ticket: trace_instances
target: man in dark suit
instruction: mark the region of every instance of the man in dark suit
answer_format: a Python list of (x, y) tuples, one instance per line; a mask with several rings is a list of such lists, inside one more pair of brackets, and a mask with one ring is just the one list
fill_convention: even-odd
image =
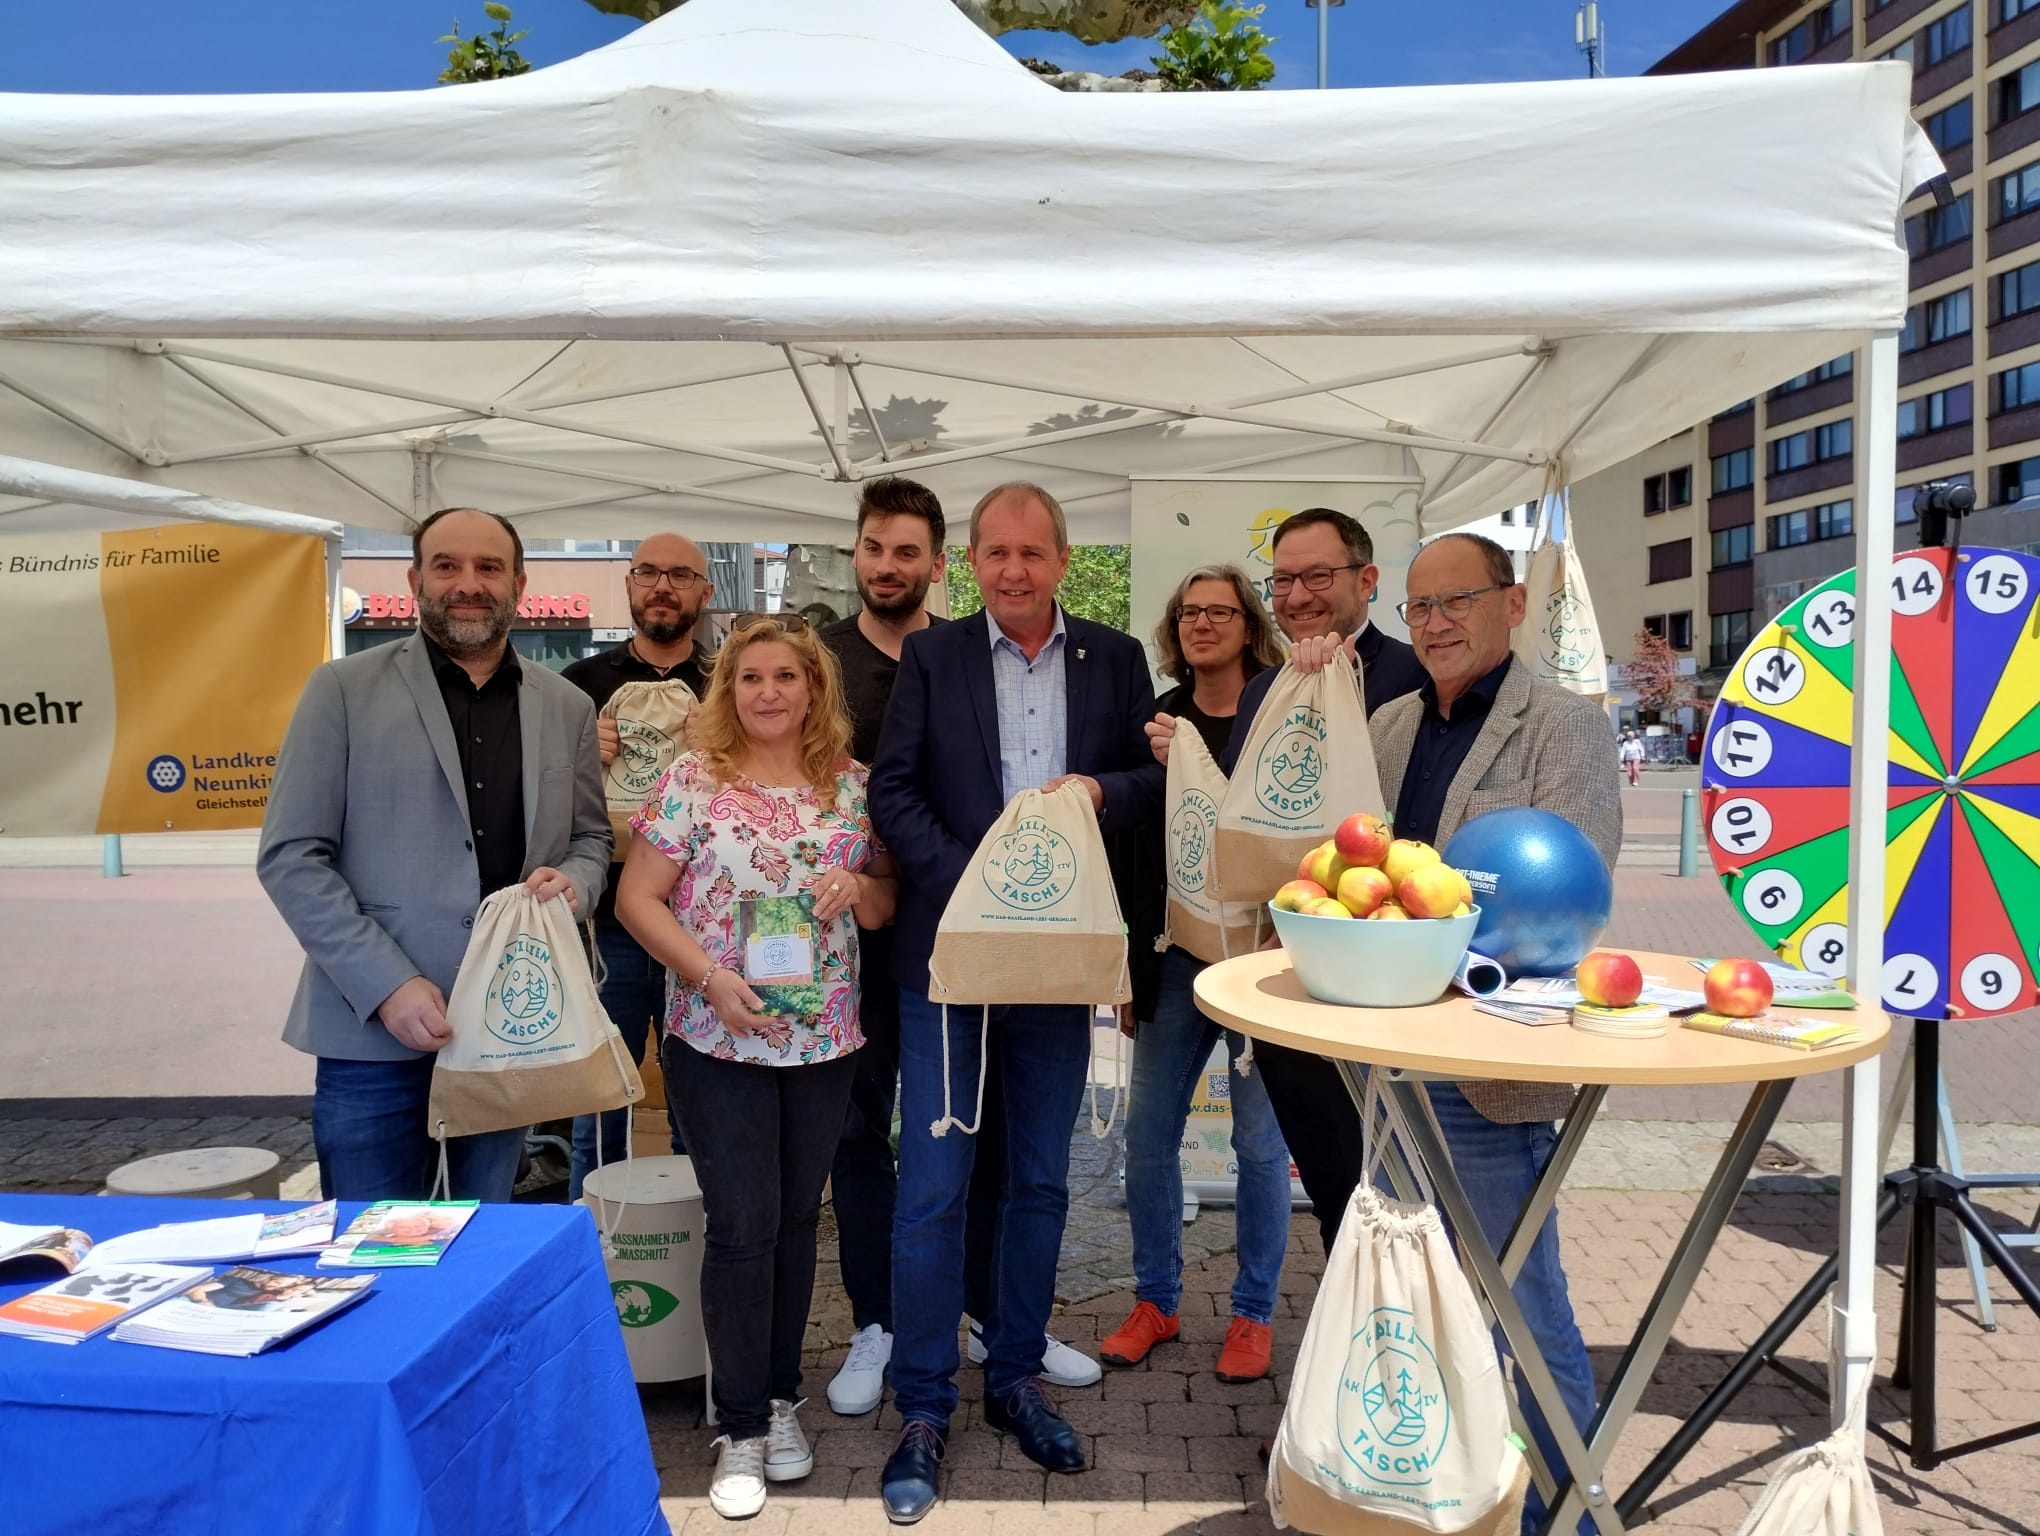
[[(1142, 734), (1155, 709), (1145, 652), (1129, 635), (1065, 614), (1055, 599), (1070, 559), (1061, 507), (1040, 487), (1013, 483), (991, 491), (972, 512), (969, 554), (986, 605), (979, 615), (908, 635), (870, 782), (874, 827), (903, 871), (893, 963), (901, 989), (901, 1143), (894, 1239), (894, 1389), (903, 1427), (880, 1481), (886, 1512), (896, 1524), (919, 1520), (932, 1505), (950, 1419), (956, 1407), (957, 1334), (963, 1308), (964, 1210), (975, 1150), (971, 1136), (930, 1134), (946, 1102), (971, 1103), (981, 1069), (979, 1009), (958, 1010), (951, 1021), (926, 993), (937, 924), (982, 837), (1016, 793), (1074, 780), (1086, 789), (1103, 831), (1159, 817), (1163, 775)], [(1015, 1005), (992, 1008), (988, 1048), (997, 1054), (1007, 1173), (998, 1220), (994, 1315), (986, 1330), (985, 1419), (1051, 1471), (1078, 1471), (1085, 1464), (1080, 1440), (1040, 1390), (1044, 1345), (1067, 1206), (1067, 1148), (1088, 1073), (1091, 1019), (1086, 1006)]]

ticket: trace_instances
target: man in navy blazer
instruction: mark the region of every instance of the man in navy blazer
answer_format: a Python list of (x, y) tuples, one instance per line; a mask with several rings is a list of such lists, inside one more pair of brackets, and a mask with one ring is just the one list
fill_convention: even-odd
[[(938, 923), (980, 840), (1016, 793), (1075, 780), (1085, 787), (1104, 831), (1158, 818), (1164, 778), (1143, 733), (1155, 710), (1151, 676), (1143, 649), (1130, 636), (1064, 613), (1055, 596), (1070, 561), (1066, 523), (1057, 502), (1039, 487), (1015, 483), (993, 489), (972, 512), (969, 554), (986, 605), (980, 614), (908, 636), (869, 784), (874, 827), (903, 872), (894, 939), (894, 968), (901, 987), (901, 1138), (894, 1238), (895, 1339), (890, 1371), (903, 1427), (880, 1481), (887, 1515), (898, 1524), (920, 1519), (935, 1500), (937, 1472), (956, 1405), (957, 1335), (963, 1307), (964, 1209), (975, 1149), (971, 1135), (932, 1136), (948, 1095), (956, 1104), (973, 1104), (980, 1077), (980, 1008), (958, 1009), (950, 1020), (927, 996), (928, 966)], [(992, 1428), (1015, 1434), (1025, 1454), (1053, 1471), (1082, 1470), (1082, 1443), (1044, 1396), (1038, 1381), (1067, 1207), (1067, 1148), (1088, 1075), (1091, 1017), (1085, 1006), (1016, 1004), (991, 1008), (989, 1048), (998, 1058), (1003, 1133), (1007, 1176), (998, 1218), (994, 1316), (986, 1320), (985, 1417)]]

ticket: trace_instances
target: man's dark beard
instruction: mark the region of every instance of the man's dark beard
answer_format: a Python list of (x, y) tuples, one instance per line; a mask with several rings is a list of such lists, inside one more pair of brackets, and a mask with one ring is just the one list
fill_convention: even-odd
[(885, 598), (878, 595), (860, 578), (858, 582), (860, 597), (865, 608), (879, 618), (890, 621), (909, 617), (924, 604), (932, 582), (932, 577), (925, 577), (917, 582), (910, 583), (897, 597)]
[(674, 608), (661, 608), (655, 612), (647, 604), (634, 603), (632, 609), (633, 622), (641, 635), (650, 642), (661, 645), (669, 644), (688, 634), (699, 620), (699, 607), (690, 612), (684, 603)]
[[(418, 600), (419, 622), (425, 633), (450, 657), (458, 660), (487, 654), (511, 631), (516, 615), (517, 599), (513, 593), (497, 604), (488, 619), (454, 618), (449, 611), (452, 594), (436, 598), (420, 594)], [(485, 594), (457, 594), (465, 597)]]

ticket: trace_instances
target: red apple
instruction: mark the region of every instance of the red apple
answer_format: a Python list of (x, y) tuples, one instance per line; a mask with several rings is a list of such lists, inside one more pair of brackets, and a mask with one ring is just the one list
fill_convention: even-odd
[(1395, 902), (1385, 902), (1369, 914), (1368, 920), (1397, 921), (1410, 921), (1410, 914)]
[(1327, 896), (1312, 899), (1301, 909), (1303, 913), (1314, 916), (1352, 920), (1352, 915), (1346, 907), (1336, 899)]
[(1464, 882), (1455, 870), (1439, 862), (1420, 865), (1398, 886), (1396, 899), (1412, 918), (1441, 918), (1449, 916), (1462, 902), (1461, 892)]
[(1598, 949), (1580, 961), (1576, 973), (1576, 985), (1587, 1003), (1602, 1007), (1627, 1007), (1637, 1003), (1644, 985), (1643, 975), (1636, 961), (1628, 955)]
[(1359, 813), (1344, 819), (1335, 830), (1333, 841), (1338, 854), (1348, 865), (1378, 867), (1385, 857), (1392, 840), (1390, 829), (1386, 823), (1368, 813)]
[(1272, 903), (1278, 909), (1289, 911), (1302, 911), (1307, 902), (1323, 898), (1329, 893), (1320, 885), (1305, 878), (1285, 883), (1275, 894)]
[(1704, 976), (1704, 990), (1709, 1011), (1732, 1017), (1753, 1017), (1764, 1012), (1772, 1002), (1774, 989), (1771, 978), (1760, 963), (1745, 959), (1725, 959), (1716, 962)]
[(1385, 874), (1376, 867), (1362, 865), (1347, 870), (1340, 879), (1335, 895), (1357, 919), (1366, 917), (1391, 896), (1392, 890)]

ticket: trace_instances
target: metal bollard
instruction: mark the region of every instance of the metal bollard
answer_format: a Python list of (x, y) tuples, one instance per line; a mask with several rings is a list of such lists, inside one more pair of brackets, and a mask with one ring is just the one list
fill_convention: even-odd
[(102, 873), (104, 878), (121, 878), (124, 874), (121, 837), (119, 834), (104, 834), (102, 841)]
[(1699, 837), (1699, 824), (1697, 790), (1689, 787), (1682, 791), (1682, 809), (1678, 872), (1681, 877), (1691, 877), (1697, 874), (1697, 848)]

